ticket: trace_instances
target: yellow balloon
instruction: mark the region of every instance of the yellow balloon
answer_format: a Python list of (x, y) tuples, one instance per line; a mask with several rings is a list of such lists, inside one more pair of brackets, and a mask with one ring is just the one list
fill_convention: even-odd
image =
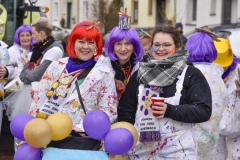
[(55, 113), (47, 118), (47, 120), (51, 126), (53, 133), (52, 140), (55, 141), (61, 140), (65, 138), (71, 133), (73, 125), (72, 120), (67, 114), (61, 113)]
[(125, 122), (118, 122), (111, 125), (111, 130), (118, 128), (124, 128), (130, 131), (132, 134), (134, 138), (134, 143), (132, 148), (134, 148), (136, 144), (138, 141), (138, 133), (136, 129), (131, 123)]
[(37, 118), (32, 120), (27, 123), (24, 129), (24, 137), (28, 144), (32, 146), (32, 147), (39, 148), (45, 147), (47, 145), (51, 142), (52, 134), (52, 130), (50, 125), (46, 120), (39, 118)]

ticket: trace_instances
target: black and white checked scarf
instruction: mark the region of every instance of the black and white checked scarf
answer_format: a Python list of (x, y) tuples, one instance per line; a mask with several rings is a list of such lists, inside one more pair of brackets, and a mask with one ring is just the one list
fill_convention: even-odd
[[(187, 65), (186, 62), (187, 54), (186, 56), (187, 51), (182, 48), (179, 48), (176, 52), (167, 58), (163, 60), (154, 60), (151, 54), (147, 62), (140, 62), (140, 65), (138, 74), (138, 78), (139, 78), (141, 83), (148, 85), (153, 86), (165, 87), (170, 85), (175, 81), (177, 76), (181, 74), (182, 71), (185, 67)], [(166, 69), (162, 68), (161, 66), (165, 65), (171, 65), (171, 67)]]

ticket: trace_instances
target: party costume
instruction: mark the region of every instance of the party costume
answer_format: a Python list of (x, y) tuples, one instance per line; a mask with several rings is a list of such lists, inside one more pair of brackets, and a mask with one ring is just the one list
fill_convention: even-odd
[(10, 77), (8, 78), (15, 78), (20, 75), (21, 72), (25, 64), (29, 61), (32, 54), (32, 52), (27, 50), (26, 50), (20, 46), (16, 44), (13, 45), (13, 46), (8, 49), (8, 52), (10, 56), (10, 63), (17, 63), (17, 67), (14, 68), (14, 74)]
[[(56, 88), (53, 92), (52, 96), (48, 96), (49, 91), (51, 91), (54, 86), (54, 84), (64, 76), (65, 69), (69, 58), (64, 58), (52, 63), (46, 71), (42, 78), (40, 82), (40, 86), (41, 86), (34, 96), (29, 113), (33, 116), (43, 118), (47, 118), (47, 116), (57, 112), (62, 112), (68, 114), (71, 118), (73, 122), (73, 128), (76, 127), (84, 131), (83, 125), (82, 124), (85, 113), (83, 111), (80, 104), (77, 92), (75, 88), (75, 82), (77, 78), (72, 79), (74, 77), (71, 77), (71, 81), (68, 88), (68, 92), (63, 92)], [(109, 117), (112, 122), (116, 119), (117, 103), (118, 105), (117, 99), (114, 80), (113, 79), (114, 75), (110, 69), (110, 62), (106, 57), (101, 56), (86, 77), (78, 80), (80, 86), (80, 90), (82, 97), (83, 102), (85, 106), (87, 112), (94, 109), (99, 109), (104, 111)], [(44, 104), (50, 105), (52, 109), (47, 110), (44, 106)], [(60, 83), (59, 87), (62, 85)]]
[[(218, 144), (220, 131), (219, 128), (220, 121), (222, 117), (222, 113), (226, 105), (227, 99), (227, 91), (224, 83), (221, 77), (223, 73), (223, 68), (219, 65), (212, 62), (217, 58), (217, 51), (214, 45), (214, 41), (217, 41), (211, 36), (216, 36), (207, 29), (197, 29), (197, 33), (190, 37), (186, 45), (186, 49), (187, 49), (189, 53), (188, 60), (193, 62), (193, 65), (200, 70), (206, 79), (209, 85), (211, 90), (212, 104), (212, 113), (210, 119), (206, 122), (194, 124), (194, 134), (196, 135), (196, 139), (198, 152), (197, 159), (202, 160), (208, 159), (209, 160), (214, 160), (218, 154)], [(218, 157), (219, 160), (224, 159), (224, 157)]]
[[(162, 61), (154, 60), (152, 56), (147, 54), (144, 58), (148, 62), (140, 62), (140, 66), (138, 74), (138, 80), (137, 78), (133, 81), (129, 82), (129, 85), (137, 86), (136, 83), (139, 84), (138, 92), (132, 92), (131, 96), (139, 99), (136, 101), (129, 101), (129, 103), (125, 103), (128, 97), (130, 90), (127, 89), (119, 103), (119, 107), (123, 110), (126, 110), (125, 121), (131, 121), (132, 117), (136, 120), (134, 125), (137, 129), (140, 137), (136, 147), (131, 150), (128, 154), (131, 159), (156, 160), (177, 159), (181, 160), (190, 159), (196, 159), (197, 155), (196, 145), (194, 139), (196, 138), (192, 134), (192, 123), (196, 123), (205, 121), (210, 117), (211, 109), (211, 98), (209, 98), (211, 94), (206, 80), (203, 76), (200, 71), (191, 65), (187, 65), (186, 60), (186, 51), (180, 48), (173, 55)], [(167, 109), (165, 113), (164, 118), (160, 119), (152, 116), (152, 102), (151, 97), (160, 97), (164, 97), (167, 105)], [(170, 85), (165, 76), (169, 73), (172, 80), (173, 80)], [(164, 81), (158, 81), (159, 78), (157, 78), (159, 74), (162, 74), (160, 78)], [(198, 113), (203, 113), (204, 111), (205, 114), (198, 115)], [(156, 86), (160, 84), (165, 87)], [(135, 112), (137, 109), (136, 118), (135, 117)]]
[[(221, 154), (220, 156), (224, 157), (228, 160), (232, 160), (239, 159), (240, 155), (239, 149), (240, 133), (240, 128), (239, 117), (240, 111), (239, 107), (240, 103), (239, 92), (238, 94), (235, 90), (237, 89), (236, 84), (239, 85), (239, 74), (238, 68), (240, 67), (238, 58), (234, 56), (234, 54), (231, 49), (230, 42), (230, 41), (222, 38), (218, 38), (222, 41), (215, 43), (216, 48), (218, 52), (218, 56), (215, 62), (226, 68), (225, 72), (222, 74), (222, 78), (224, 81), (227, 88), (227, 92), (228, 100), (224, 110), (220, 124), (220, 128), (221, 138), (219, 142), (219, 150)], [(236, 79), (238, 83), (234, 83), (236, 82)]]

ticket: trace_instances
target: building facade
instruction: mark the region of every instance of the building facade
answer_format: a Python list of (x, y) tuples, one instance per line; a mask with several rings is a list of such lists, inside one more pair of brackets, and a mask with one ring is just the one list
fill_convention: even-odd
[[(61, 26), (61, 22), (64, 18), (65, 23), (64, 27), (72, 29), (78, 22), (85, 20), (98, 21), (99, 4), (100, 0), (39, 0), (36, 4), (36, 5), (41, 6), (48, 6), (50, 10), (49, 9), (49, 13), (47, 13), (48, 18), (51, 20), (53, 25), (57, 26)], [(108, 5), (109, 5), (112, 0), (105, 0), (107, 6)]]
[(183, 23), (184, 27), (183, 26), (184, 32), (186, 32), (190, 31), (197, 27), (200, 27), (208, 25), (238, 23), (240, 23), (240, 0), (176, 0), (177, 2), (177, 9), (176, 20)]
[(153, 28), (156, 26), (163, 24), (172, 24), (172, 22), (174, 14), (174, 0), (123, 0), (123, 7), (128, 9), (127, 10), (127, 14), (131, 16), (132, 17), (131, 22), (132, 20), (132, 27), (137, 28)]

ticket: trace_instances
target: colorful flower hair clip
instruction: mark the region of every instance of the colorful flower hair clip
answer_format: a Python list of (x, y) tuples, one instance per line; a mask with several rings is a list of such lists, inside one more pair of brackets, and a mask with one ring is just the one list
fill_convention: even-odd
[(219, 37), (213, 33), (211, 31), (208, 27), (205, 26), (204, 28), (196, 28), (194, 29), (198, 32), (203, 32), (207, 34), (212, 37), (214, 41), (220, 42), (219, 38), (218, 40)]

